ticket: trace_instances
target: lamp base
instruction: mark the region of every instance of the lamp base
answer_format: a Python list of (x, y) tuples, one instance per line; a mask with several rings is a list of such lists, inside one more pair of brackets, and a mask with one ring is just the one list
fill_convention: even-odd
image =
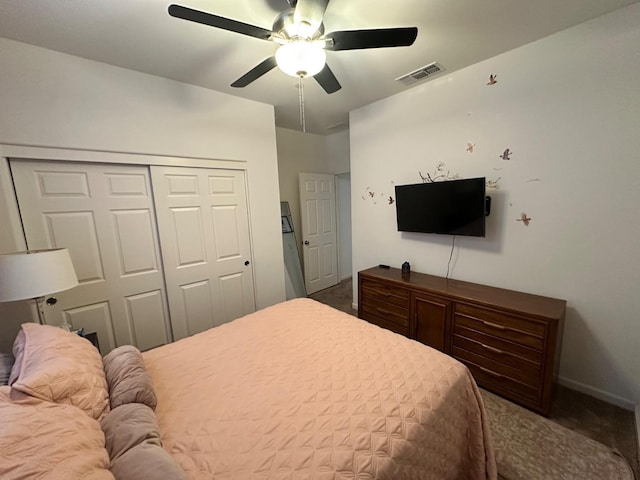
[(38, 314), (38, 320), (40, 325), (44, 325), (45, 323), (45, 319), (43, 307), (43, 302), (44, 298), (42, 295), (41, 297), (37, 297), (33, 299), (35, 303), (37, 312)]
[(66, 318), (65, 318), (62, 324), (59, 325), (59, 328), (61, 328), (66, 331), (71, 332), (73, 331), (73, 326), (69, 323), (67, 322)]

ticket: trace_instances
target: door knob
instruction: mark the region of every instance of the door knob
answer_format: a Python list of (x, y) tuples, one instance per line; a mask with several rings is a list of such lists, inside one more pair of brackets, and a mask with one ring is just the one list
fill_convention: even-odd
[(304, 245), (309, 245), (310, 242), (307, 240), (305, 240), (304, 243)]

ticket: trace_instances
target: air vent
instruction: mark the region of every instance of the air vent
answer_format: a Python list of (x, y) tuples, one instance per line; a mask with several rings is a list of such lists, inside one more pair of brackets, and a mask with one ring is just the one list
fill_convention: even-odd
[(410, 86), (415, 84), (420, 81), (422, 81), (427, 78), (438, 74), (445, 70), (442, 66), (436, 62), (431, 63), (411, 72), (394, 79), (406, 86)]

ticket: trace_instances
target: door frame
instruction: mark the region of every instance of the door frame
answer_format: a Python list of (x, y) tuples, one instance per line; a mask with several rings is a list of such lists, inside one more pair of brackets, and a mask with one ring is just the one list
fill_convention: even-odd
[[(343, 200), (346, 200), (349, 204), (349, 208), (351, 208), (351, 195), (344, 197), (341, 195), (339, 185), (339, 177), (343, 175), (349, 175), (349, 194), (351, 190), (350, 172), (345, 172), (334, 175), (334, 186), (336, 194), (336, 230), (337, 234), (338, 278), (339, 283), (353, 277), (352, 267), (349, 268), (350, 274), (344, 278), (343, 272), (343, 268), (341, 260), (343, 252), (348, 249), (351, 253), (350, 256), (352, 256), (352, 244), (345, 245), (343, 242), (343, 237), (342, 220), (345, 214), (340, 207)], [(351, 228), (352, 221), (350, 221), (348, 226)]]
[[(2, 236), (2, 241), (6, 240), (16, 251), (25, 250), (27, 245), (20, 217), (18, 204), (9, 167), (9, 159), (77, 162), (88, 163), (121, 164), (148, 166), (156, 165), (165, 166), (177, 166), (212, 169), (244, 170), (249, 224), (249, 231), (252, 257), (254, 250), (251, 216), (251, 205), (249, 196), (247, 162), (239, 160), (224, 160), (196, 157), (184, 157), (105, 151), (86, 149), (70, 149), (46, 147), (35, 147), (0, 143), (0, 201), (0, 220), (5, 221)], [(36, 308), (31, 308), (32, 321), (38, 322), (37, 312)], [(254, 292), (257, 292), (256, 278), (253, 274)], [(254, 265), (254, 258), (250, 258)]]

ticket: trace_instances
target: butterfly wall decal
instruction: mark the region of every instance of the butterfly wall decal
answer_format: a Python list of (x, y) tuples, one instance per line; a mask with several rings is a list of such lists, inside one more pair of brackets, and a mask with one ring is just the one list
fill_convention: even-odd
[(504, 160), (511, 160), (510, 156), (514, 153), (508, 148), (504, 150), (504, 151), (499, 157)]
[(523, 212), (521, 215), (521, 218), (520, 218), (516, 220), (521, 222), (526, 226), (528, 226), (532, 219), (531, 218), (527, 216), (527, 214)]

